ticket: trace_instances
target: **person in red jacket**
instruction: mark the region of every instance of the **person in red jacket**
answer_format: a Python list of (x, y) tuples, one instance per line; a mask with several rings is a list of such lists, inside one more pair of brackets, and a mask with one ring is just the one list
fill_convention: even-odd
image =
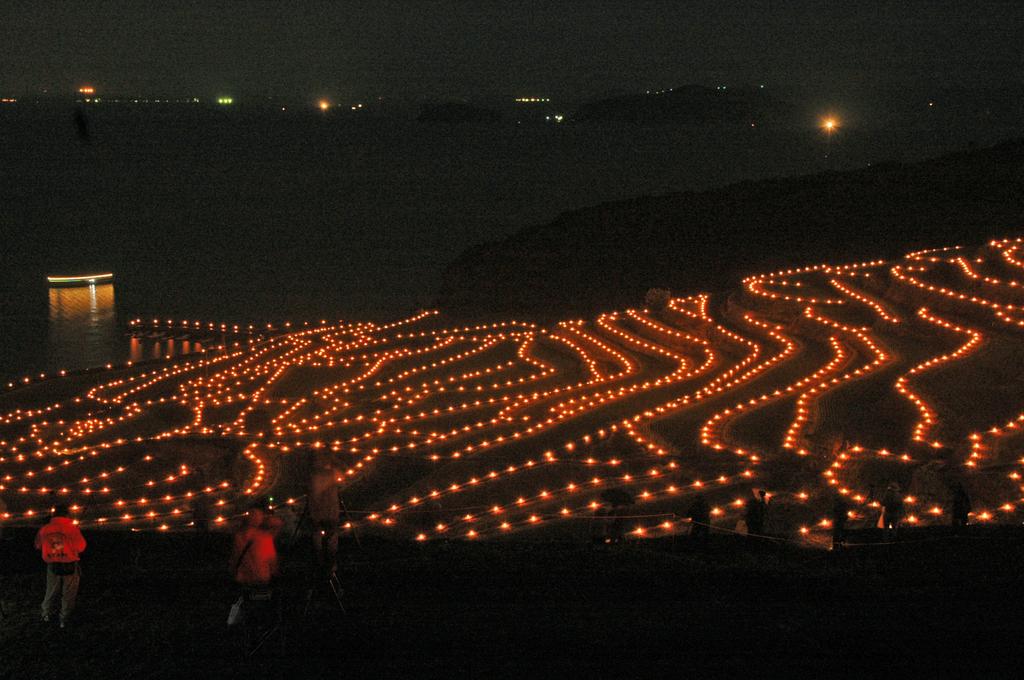
[(262, 509), (254, 507), (248, 511), (241, 527), (234, 537), (230, 566), (234, 580), (243, 587), (256, 587), (267, 586), (277, 573), (278, 561), (273, 532)]
[(66, 627), (70, 616), (75, 607), (80, 580), (79, 554), (85, 550), (86, 542), (81, 532), (69, 516), (69, 508), (63, 504), (56, 507), (50, 522), (39, 530), (35, 538), (35, 547), (40, 550), (47, 569), (46, 590), (42, 605), (42, 619), (49, 622), (53, 611), (56, 598), (59, 592), (61, 605), (59, 621), (61, 629)]

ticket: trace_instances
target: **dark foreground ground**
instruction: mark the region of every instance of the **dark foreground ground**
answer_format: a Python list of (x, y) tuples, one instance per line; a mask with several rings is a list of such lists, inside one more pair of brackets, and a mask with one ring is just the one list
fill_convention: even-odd
[[(716, 535), (705, 552), (682, 540), (605, 546), (551, 543), (503, 543), (406, 545), (367, 540), (344, 548), (345, 615), (327, 606), (327, 598), (316, 598), (309, 614), (303, 619), (305, 550), (293, 551), (282, 582), (288, 624), (285, 651), (273, 640), (248, 661), (241, 650), (240, 633), (227, 630), (225, 620), (235, 592), (226, 577), (227, 536), (213, 536), (205, 547), (186, 535), (91, 533), (86, 555), (79, 611), (73, 629), (65, 632), (38, 620), (44, 575), (31, 546), (31, 530), (8, 530), (3, 538), (0, 583), (5, 618), (0, 623), (0, 676), (5, 678), (326, 677), (685, 677), (734, 676), (747, 669), (758, 677), (1020, 677), (1024, 535), (1018, 528), (983, 528), (959, 538), (937, 532), (907, 533), (899, 544), (853, 547), (841, 555)], [(863, 533), (857, 540), (879, 539)]]

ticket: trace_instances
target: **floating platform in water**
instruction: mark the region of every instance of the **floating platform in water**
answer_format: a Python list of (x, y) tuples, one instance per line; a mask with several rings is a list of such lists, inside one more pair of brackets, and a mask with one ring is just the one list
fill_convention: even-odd
[(101, 273), (73, 276), (47, 276), (48, 284), (52, 287), (65, 287), (86, 286), (113, 283), (113, 273)]

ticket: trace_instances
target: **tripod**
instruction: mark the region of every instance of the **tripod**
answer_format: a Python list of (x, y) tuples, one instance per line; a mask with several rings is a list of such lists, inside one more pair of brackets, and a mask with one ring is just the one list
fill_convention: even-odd
[[(314, 572), (307, 590), (303, 618), (307, 616), (315, 595), (320, 591), (331, 596), (327, 603), (335, 605), (343, 613), (347, 613), (342, 601), (344, 590), (337, 575), (337, 554), (340, 525), (337, 508), (343, 511), (351, 526), (351, 518), (336, 486), (331, 485), (327, 487), (327, 493), (333, 493), (335, 503), (321, 503), (327, 507), (335, 506), (330, 518), (325, 517), (324, 506), (315, 512), (313, 508), (313, 495), (318, 485), (311, 481), (310, 490), (292, 536), (293, 543), (303, 525), (308, 526), (312, 540)], [(359, 540), (358, 535), (352, 532), (358, 545)]]
[(335, 569), (331, 569), (325, 577), (314, 580), (309, 586), (306, 592), (306, 599), (303, 611), (303, 619), (307, 616), (315, 594), (319, 589), (329, 593), (333, 596), (331, 600), (343, 614), (348, 614), (342, 601), (344, 590), (339, 580)]
[(333, 602), (342, 613), (347, 613), (342, 602), (344, 590), (337, 575), (337, 559), (338, 533), (337, 522), (312, 526), (313, 536), (313, 560), (314, 576), (307, 590), (303, 618), (307, 615), (315, 594), (319, 591), (333, 595)]
[[(6, 618), (6, 611), (4, 607), (2, 594), (5, 589), (0, 587), (0, 623)], [(3, 576), (6, 572), (6, 561), (0, 558), (0, 583), (3, 579)], [(0, 545), (0, 556), (6, 557), (10, 551), (6, 545)], [(0, 526), (0, 543), (6, 543), (12, 540), (12, 535), (5, 539), (3, 536), (3, 530)]]
[(269, 587), (250, 589), (243, 593), (243, 646), (246, 656), (253, 657), (273, 636), (278, 635), (280, 646), (279, 650), (282, 655), (286, 648), (286, 633), (280, 593)]

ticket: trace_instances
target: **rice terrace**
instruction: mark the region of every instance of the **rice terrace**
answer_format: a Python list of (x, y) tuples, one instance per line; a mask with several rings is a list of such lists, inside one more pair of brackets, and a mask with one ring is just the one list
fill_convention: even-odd
[(749, 276), (729, 296), (648, 294), (647, 308), (626, 309), (542, 327), (524, 319), (455, 327), (433, 310), (384, 324), (344, 321), (266, 326), (257, 334), (205, 322), (160, 319), (132, 321), (133, 330), (210, 329), (223, 331), (223, 345), (169, 360), (58, 375), (28, 376), (7, 385), (0, 399), (0, 490), (6, 499), (5, 526), (32, 525), (58, 501), (68, 503), (81, 526), (174, 532), (189, 527), (194, 499), (207, 497), (217, 523), (225, 525), (260, 497), (285, 505), (301, 503), (302, 485), (291, 461), (310, 451), (330, 452), (338, 464), (347, 530), (428, 543), (440, 538), (485, 542), (503, 537), (586, 537), (609, 489), (625, 489), (636, 501), (627, 512), (626, 529), (636, 540), (688, 532), (682, 512), (699, 491), (709, 499), (715, 527), (733, 530), (753, 487), (769, 491), (776, 534), (807, 545), (827, 544), (831, 500), (838, 492), (850, 502), (850, 526), (874, 527), (879, 515), (879, 493), (895, 480), (906, 494), (906, 524), (949, 524), (951, 483), (964, 483), (973, 499), (972, 523), (1019, 523), (1022, 504), (1020, 436), (1024, 429), (1020, 333), (1024, 331), (1024, 241), (1018, 239), (913, 252), (896, 261), (833, 263)]

